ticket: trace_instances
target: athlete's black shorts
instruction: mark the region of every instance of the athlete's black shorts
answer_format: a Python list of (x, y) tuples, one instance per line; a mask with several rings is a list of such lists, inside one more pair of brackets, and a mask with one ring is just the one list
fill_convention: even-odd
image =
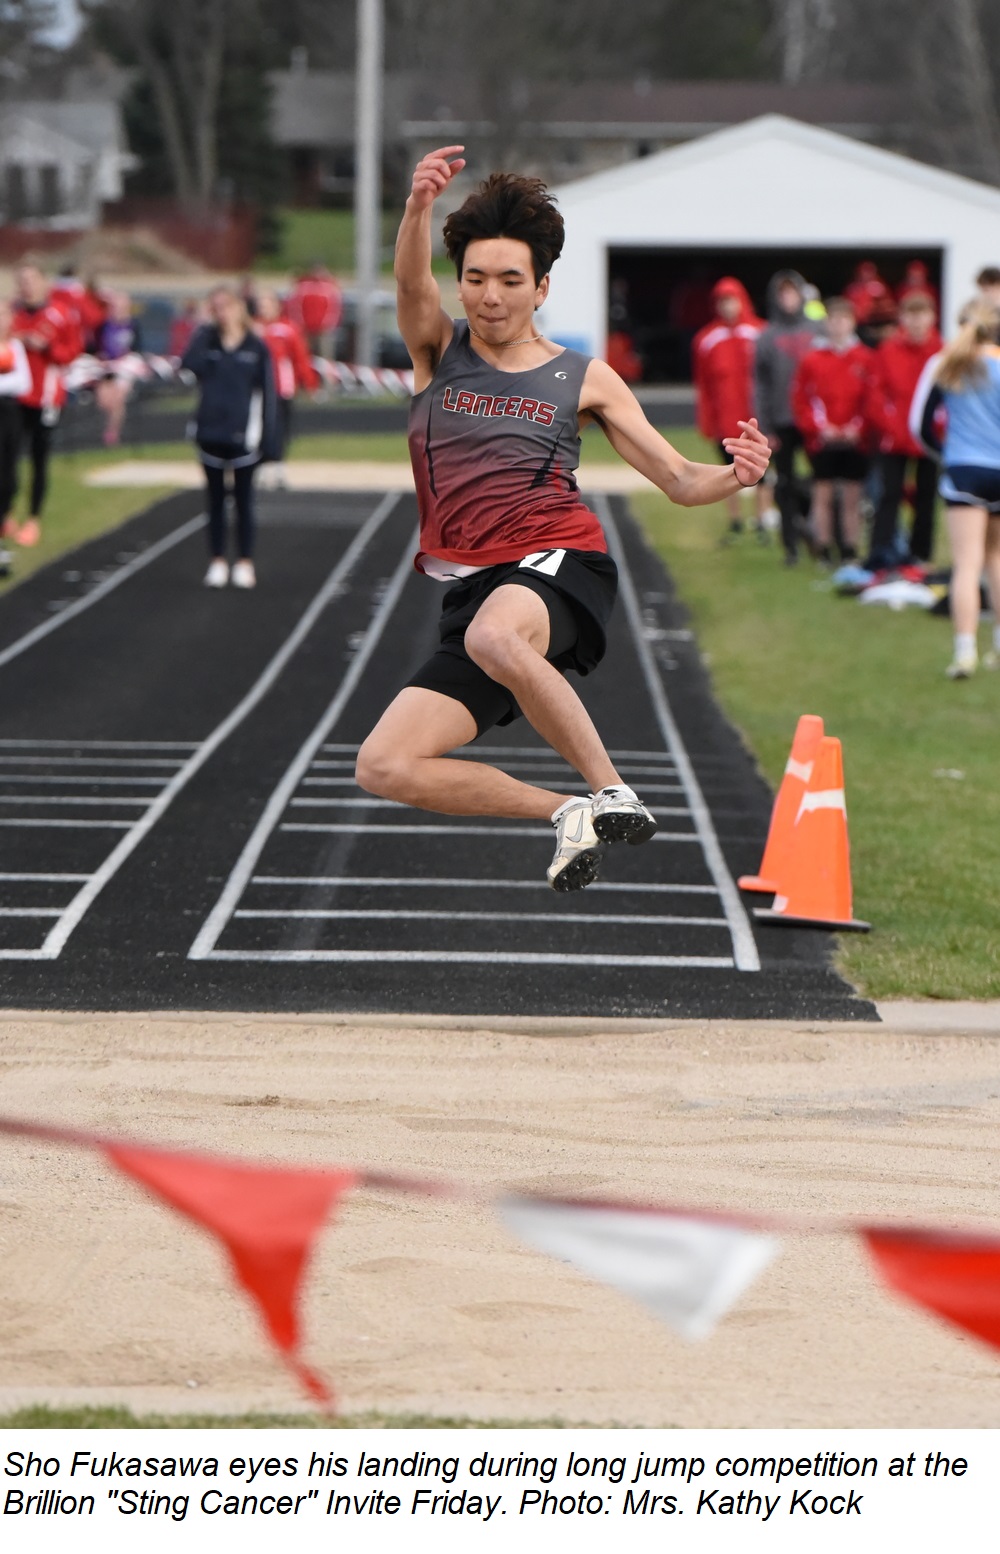
[(557, 549), (483, 569), (451, 585), (445, 594), (439, 627), (440, 647), (408, 682), (412, 686), (433, 690), (462, 703), (474, 718), (479, 736), (495, 726), (509, 724), (522, 714), (512, 694), (492, 679), (468, 656), (464, 646), (465, 631), (490, 593), (503, 584), (519, 584), (532, 590), (545, 602), (550, 618), (550, 643), (545, 657), (558, 669), (586, 675), (602, 660), (607, 646), (606, 629), (617, 594), (617, 567), (604, 552)]
[(861, 482), (866, 478), (870, 464), (869, 458), (854, 445), (845, 443), (831, 443), (810, 454), (809, 458), (814, 478), (821, 481), (836, 481)]
[(942, 472), (939, 489), (942, 499), (950, 506), (983, 507), (992, 515), (1000, 514), (1000, 469), (975, 466), (948, 466)]

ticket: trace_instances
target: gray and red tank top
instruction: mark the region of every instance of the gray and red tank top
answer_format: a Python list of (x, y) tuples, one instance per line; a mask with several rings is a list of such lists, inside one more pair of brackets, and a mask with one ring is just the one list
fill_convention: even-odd
[(500, 371), (483, 360), (471, 347), (467, 321), (457, 322), (432, 382), (411, 401), (408, 437), (420, 515), (419, 569), (424, 554), (463, 566), (482, 567), (520, 559), (542, 549), (559, 548), (606, 552), (607, 546), (599, 521), (581, 499), (576, 479), (580, 450), (578, 409), (589, 358), (569, 349), (539, 366), (519, 372)]

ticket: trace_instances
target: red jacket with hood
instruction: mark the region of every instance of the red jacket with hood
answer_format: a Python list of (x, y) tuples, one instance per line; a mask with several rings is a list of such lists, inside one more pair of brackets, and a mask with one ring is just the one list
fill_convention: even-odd
[(909, 429), (909, 413), (915, 390), (926, 361), (942, 349), (940, 333), (935, 327), (923, 342), (915, 343), (901, 329), (881, 342), (873, 354), (869, 384), (867, 415), (872, 442), (878, 452), (926, 458), (926, 449), (915, 440)]
[(873, 352), (856, 339), (843, 350), (835, 350), (829, 342), (823, 341), (805, 355), (800, 363), (792, 386), (791, 401), (795, 421), (801, 432), (808, 452), (817, 452), (827, 444), (824, 434), (827, 428), (850, 429), (856, 433), (860, 444), (865, 425), (868, 397), (868, 385)]
[(281, 399), (291, 399), (299, 389), (312, 391), (319, 387), (320, 379), (313, 365), (301, 331), (290, 320), (278, 319), (260, 326), (260, 332), (271, 354), (277, 392)]
[(736, 278), (724, 277), (712, 289), (713, 304), (726, 295), (736, 297), (741, 305), (740, 317), (732, 324), (717, 316), (697, 333), (692, 344), (692, 370), (697, 399), (698, 427), (704, 436), (717, 443), (727, 436), (738, 436), (738, 421), (748, 419), (753, 413), (753, 365), (756, 342), (764, 326), (755, 314), (745, 287)]
[(61, 368), (72, 362), (80, 352), (79, 327), (60, 303), (49, 299), (37, 307), (18, 302), (12, 303), (12, 334), (21, 337), (28, 335), (43, 344), (25, 345), (32, 381), (31, 389), (20, 398), (20, 403), (30, 407), (56, 411), (64, 405), (67, 395)]

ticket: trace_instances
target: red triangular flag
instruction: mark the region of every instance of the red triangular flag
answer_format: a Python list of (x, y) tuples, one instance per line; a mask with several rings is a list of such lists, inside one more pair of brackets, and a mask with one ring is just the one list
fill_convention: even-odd
[(238, 1280), (257, 1305), (271, 1337), (310, 1394), (326, 1405), (332, 1404), (332, 1394), (320, 1378), (299, 1360), (298, 1299), (302, 1277), (315, 1239), (342, 1196), (356, 1184), (356, 1174), (350, 1171), (318, 1171), (242, 1164), (235, 1161), (121, 1145), (103, 1145), (107, 1158), (117, 1167), (138, 1180), (174, 1208), (217, 1236), (226, 1248)]
[(982, 1235), (913, 1230), (868, 1228), (861, 1231), (885, 1284), (993, 1346), (1000, 1349), (1000, 1239)]

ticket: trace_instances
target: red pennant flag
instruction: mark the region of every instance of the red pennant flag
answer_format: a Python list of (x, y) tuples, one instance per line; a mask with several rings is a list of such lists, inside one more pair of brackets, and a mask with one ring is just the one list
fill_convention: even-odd
[(866, 1228), (862, 1233), (882, 1278), (889, 1287), (971, 1333), (996, 1348), (1000, 1348), (1000, 1239), (983, 1235), (914, 1230)]
[(206, 1157), (114, 1144), (103, 1144), (107, 1158), (177, 1210), (218, 1237), (227, 1250), (238, 1281), (255, 1302), (273, 1340), (309, 1393), (324, 1405), (332, 1405), (332, 1394), (320, 1378), (298, 1358), (300, 1338), (298, 1304), (301, 1282), (315, 1239), (344, 1194), (357, 1184), (357, 1175), (350, 1171), (319, 1171), (250, 1165)]

